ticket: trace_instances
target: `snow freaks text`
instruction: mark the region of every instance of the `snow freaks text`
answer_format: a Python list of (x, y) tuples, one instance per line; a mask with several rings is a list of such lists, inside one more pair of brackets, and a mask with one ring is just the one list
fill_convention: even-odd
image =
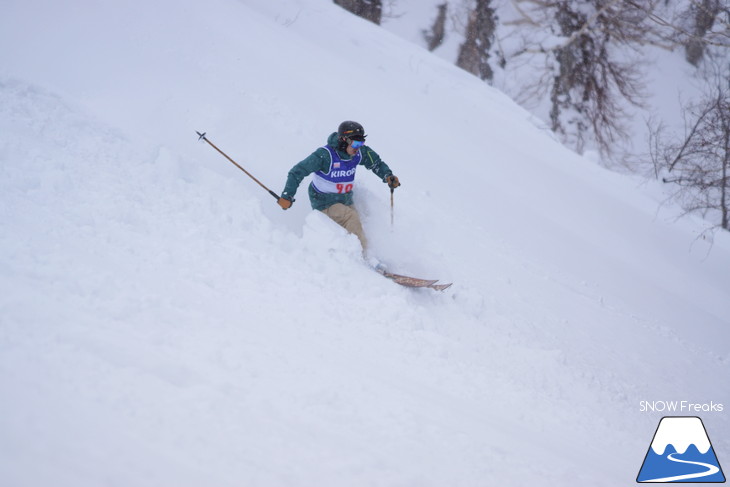
[(716, 403), (712, 401), (708, 403), (697, 403), (689, 401), (647, 401), (643, 400), (639, 402), (640, 412), (660, 412), (683, 413), (716, 412), (723, 412), (724, 408), (723, 403)]

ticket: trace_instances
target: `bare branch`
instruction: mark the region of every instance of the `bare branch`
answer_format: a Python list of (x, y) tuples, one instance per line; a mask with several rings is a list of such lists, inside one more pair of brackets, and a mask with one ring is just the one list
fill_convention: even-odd
[(658, 15), (652, 10), (632, 0), (622, 0), (626, 3), (641, 11), (645, 12), (648, 18), (656, 24), (674, 31), (689, 39), (697, 40), (709, 45), (726, 48), (730, 48), (730, 42), (726, 43), (722, 42), (713, 41), (704, 37), (699, 37), (678, 26), (674, 23), (666, 20)]

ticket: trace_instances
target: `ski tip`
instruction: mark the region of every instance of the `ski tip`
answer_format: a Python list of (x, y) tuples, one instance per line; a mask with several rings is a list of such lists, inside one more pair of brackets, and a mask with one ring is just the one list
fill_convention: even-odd
[(201, 133), (197, 131), (196, 130), (196, 134), (200, 137), (198, 139), (199, 141), (205, 139), (206, 134), (205, 132)]
[(453, 285), (453, 283), (450, 283), (446, 284), (434, 284), (430, 286), (429, 287), (435, 290), (442, 291), (446, 290), (447, 289)]

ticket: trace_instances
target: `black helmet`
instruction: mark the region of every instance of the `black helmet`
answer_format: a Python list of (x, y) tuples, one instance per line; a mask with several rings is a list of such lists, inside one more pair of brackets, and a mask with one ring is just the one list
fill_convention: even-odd
[(366, 135), (364, 129), (361, 124), (353, 121), (344, 121), (339, 125), (338, 130), (338, 137), (342, 139), (343, 138), (361, 141), (365, 141)]

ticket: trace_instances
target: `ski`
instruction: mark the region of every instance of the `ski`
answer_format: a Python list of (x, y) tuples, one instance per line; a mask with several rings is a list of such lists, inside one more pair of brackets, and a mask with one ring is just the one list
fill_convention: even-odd
[(380, 274), (402, 286), (414, 288), (430, 288), (435, 290), (442, 291), (450, 287), (453, 283), (441, 284), (437, 284), (438, 280), (424, 279), (392, 273), (384, 270), (376, 269)]

